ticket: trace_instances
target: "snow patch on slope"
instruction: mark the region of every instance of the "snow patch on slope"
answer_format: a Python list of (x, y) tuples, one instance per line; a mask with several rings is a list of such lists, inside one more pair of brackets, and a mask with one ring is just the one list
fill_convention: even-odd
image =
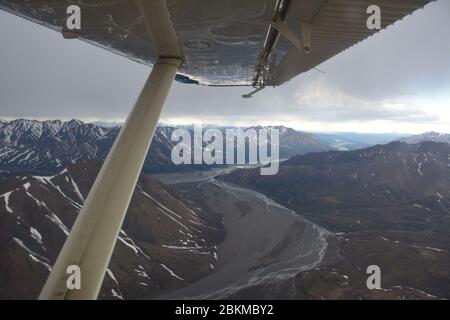
[(182, 281), (186, 281), (184, 279), (177, 275), (169, 268), (165, 265), (164, 264), (160, 264), (171, 276), (178, 279)]

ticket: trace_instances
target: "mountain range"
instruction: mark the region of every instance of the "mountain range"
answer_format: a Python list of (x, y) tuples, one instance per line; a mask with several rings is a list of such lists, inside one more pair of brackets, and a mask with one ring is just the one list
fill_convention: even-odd
[[(319, 137), (284, 127), (276, 127), (280, 132), (280, 155), (290, 158), (281, 163), (278, 175), (261, 177), (259, 168), (238, 169), (218, 177), (214, 185), (204, 172), (197, 173), (200, 180), (188, 183), (178, 178), (194, 169), (190, 166), (177, 167), (171, 163), (170, 153), (174, 143), (170, 139), (175, 126), (159, 125), (136, 188), (109, 267), (101, 293), (101, 299), (157, 298), (211, 276), (227, 263), (220, 250), (228, 234), (237, 234), (225, 213), (235, 217), (265, 219), (281, 206), (327, 230), (326, 253), (320, 265), (279, 281), (254, 284), (233, 292), (228, 298), (241, 299), (275, 298), (294, 299), (437, 299), (450, 297), (450, 145), (445, 134), (429, 133), (351, 151), (340, 151)], [(0, 299), (32, 299), (36, 298), (77, 215), (105, 157), (119, 131), (120, 126), (101, 126), (77, 121), (49, 121), (15, 120), (0, 122)], [(366, 286), (368, 265), (379, 265), (382, 277), (382, 290), (368, 290)], [(146, 173), (173, 172), (172, 180), (182, 182), (166, 186)], [(247, 230), (240, 228), (241, 222), (235, 222), (234, 228), (240, 229), (242, 240), (258, 231), (247, 221)], [(232, 189), (233, 184), (263, 193), (257, 196)], [(277, 256), (288, 243), (275, 245), (273, 255)], [(284, 239), (296, 239), (296, 233), (283, 235), (284, 230), (277, 230)], [(222, 213), (217, 204), (219, 200), (229, 202)], [(225, 182), (230, 186), (222, 190), (219, 182)], [(208, 126), (223, 131), (229, 127)], [(259, 212), (262, 203), (266, 214)], [(252, 197), (260, 202), (250, 204)], [(268, 267), (263, 262), (255, 267)], [(193, 126), (182, 126), (191, 131)], [(264, 233), (260, 241), (268, 237)]]
[(426, 132), (422, 134), (409, 136), (410, 137), (405, 137), (401, 139), (398, 140), (404, 142), (411, 144), (414, 144), (426, 141), (439, 142), (450, 143), (450, 134), (434, 132), (432, 131), (430, 132)]
[[(59, 120), (47, 121), (42, 121), (18, 119), (18, 120), (0, 122), (0, 170), (13, 173), (30, 172), (37, 174), (53, 174), (58, 172), (68, 165), (80, 160), (97, 159), (101, 160), (105, 158), (120, 130), (120, 126), (116, 125), (101, 126), (91, 123), (87, 123), (77, 120), (72, 120), (64, 122)], [(178, 127), (159, 125), (156, 130), (153, 140), (145, 161), (143, 169), (145, 173), (185, 171), (211, 168), (206, 165), (175, 165), (171, 160), (171, 151), (176, 142), (171, 141), (172, 132)], [(280, 129), (280, 157), (285, 158), (297, 154), (303, 154), (308, 152), (329, 150), (329, 145), (320, 139), (312, 135), (296, 131), (290, 128), (278, 126), (273, 128)], [(225, 130), (230, 127), (210, 127), (205, 128), (212, 128), (219, 129), (225, 136)], [(183, 126), (181, 127), (193, 131), (193, 126)], [(250, 127), (256, 129), (262, 127)]]

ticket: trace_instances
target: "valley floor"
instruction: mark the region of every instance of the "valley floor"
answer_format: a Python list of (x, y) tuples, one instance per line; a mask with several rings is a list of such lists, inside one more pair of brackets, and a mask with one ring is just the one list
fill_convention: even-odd
[[(216, 262), (212, 273), (187, 286), (152, 298), (163, 299), (354, 299), (436, 299), (449, 298), (449, 257), (444, 233), (426, 228), (403, 230), (396, 221), (397, 230), (393, 229), (389, 219), (385, 223), (381, 213), (372, 213), (381, 219), (376, 223), (380, 230), (360, 231), (362, 214), (341, 214), (334, 220), (326, 218), (318, 212), (294, 211), (286, 207), (291, 204), (281, 198), (276, 203), (265, 195), (254, 190), (214, 178), (218, 175), (233, 171), (229, 168), (206, 172), (159, 175), (158, 180), (174, 188), (195, 203), (216, 215), (223, 216), (223, 222), (226, 233), (225, 240), (218, 245)], [(382, 290), (369, 290), (366, 285), (367, 277), (366, 268), (372, 264), (380, 265), (382, 272)], [(344, 228), (347, 232), (339, 232)]]
[[(169, 184), (185, 197), (194, 202), (202, 203), (202, 207), (209, 211), (222, 216), (226, 233), (225, 240), (218, 245), (217, 256), (217, 261), (214, 265), (214, 270), (211, 274), (188, 286), (157, 297), (161, 299), (170, 298), (221, 299), (233, 297), (242, 291), (259, 285), (274, 284), (294, 277), (299, 272), (313, 269), (319, 266), (326, 254), (328, 231), (308, 221), (284, 207), (276, 203), (260, 193), (214, 179), (215, 174), (223, 173), (223, 169), (210, 172), (160, 175), (157, 178), (164, 183)], [(268, 290), (262, 299), (278, 298)]]

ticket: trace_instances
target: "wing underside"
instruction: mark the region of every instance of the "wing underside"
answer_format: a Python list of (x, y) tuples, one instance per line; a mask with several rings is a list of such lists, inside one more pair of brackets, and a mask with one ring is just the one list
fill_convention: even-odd
[[(167, 0), (166, 4), (184, 59), (180, 73), (204, 85), (234, 86), (239, 85), (279, 85), (302, 73), (307, 71), (368, 37), (379, 30), (368, 30), (366, 22), (368, 16), (366, 12), (368, 5), (378, 5), (381, 9), (382, 30), (427, 4), (430, 0), (229, 0)], [(75, 0), (0, 0), (0, 8), (60, 32), (65, 28), (67, 16), (66, 10), (69, 5), (76, 4), (80, 6), (82, 14), (81, 39), (88, 42), (144, 64), (152, 65), (157, 58), (141, 10), (134, 0), (93, 0), (89, 1)], [(274, 18), (280, 18), (282, 22), (298, 39), (302, 39), (305, 24), (310, 26), (311, 50), (308, 54), (296, 47), (275, 29), (270, 25)]]

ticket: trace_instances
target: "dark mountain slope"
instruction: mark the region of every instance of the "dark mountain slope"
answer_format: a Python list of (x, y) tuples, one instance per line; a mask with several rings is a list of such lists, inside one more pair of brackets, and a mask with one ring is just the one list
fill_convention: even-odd
[[(338, 294), (333, 298), (375, 298), (365, 287), (367, 265), (378, 264), (382, 271), (382, 287), (392, 293), (401, 287), (435, 296), (450, 298), (450, 145), (444, 143), (424, 142), (416, 145), (394, 142), (389, 144), (356, 151), (314, 153), (294, 157), (281, 164), (279, 174), (272, 176), (259, 176), (259, 169), (239, 170), (220, 178), (227, 181), (254, 188), (335, 233), (336, 238), (330, 249), (334, 247), (340, 259), (329, 263), (321, 277), (334, 271), (349, 278), (346, 286), (331, 285)], [(318, 273), (307, 276), (317, 278)]]
[[(203, 213), (200, 205), (192, 203), (175, 192), (168, 189), (158, 182), (145, 176), (141, 176), (138, 183), (107, 273), (101, 294), (101, 298), (137, 298), (159, 294), (166, 290), (181, 287), (212, 271), (215, 260), (215, 246), (223, 237), (221, 218), (211, 214)], [(101, 165), (99, 161), (80, 161), (55, 176), (42, 177), (29, 175), (12, 177), (0, 177), (0, 299), (32, 299), (37, 297), (61, 248)]]

